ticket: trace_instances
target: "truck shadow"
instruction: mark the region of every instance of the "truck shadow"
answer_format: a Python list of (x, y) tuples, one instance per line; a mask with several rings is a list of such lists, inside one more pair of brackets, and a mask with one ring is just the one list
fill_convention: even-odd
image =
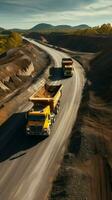
[(49, 79), (52, 81), (60, 80), (65, 79), (63, 75), (63, 72), (62, 67), (51, 67), (49, 71)]
[(23, 156), (27, 153), (27, 150), (37, 145), (45, 139), (45, 137), (40, 137), (30, 136), (26, 135), (25, 129), (26, 125), (25, 113), (17, 113), (12, 115), (0, 128), (0, 162), (2, 162), (8, 159), (13, 160)]

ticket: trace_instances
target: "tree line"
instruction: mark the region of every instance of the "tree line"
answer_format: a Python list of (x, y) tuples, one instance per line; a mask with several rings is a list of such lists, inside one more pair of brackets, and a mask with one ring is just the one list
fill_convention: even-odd
[(22, 38), (20, 34), (16, 32), (12, 32), (8, 35), (1, 35), (0, 38), (0, 54), (1, 54), (9, 50), (10, 49), (20, 46), (22, 43)]
[[(89, 36), (94, 35), (100, 35), (98, 36), (108, 35), (106, 36), (112, 35), (112, 26), (109, 22), (108, 24), (104, 24), (100, 26), (93, 27), (81, 30), (80, 29), (78, 30), (74, 30), (71, 32), (75, 35), (83, 35), (81, 36), (85, 35), (87, 36), (91, 35)], [(67, 32), (70, 33), (70, 31)]]

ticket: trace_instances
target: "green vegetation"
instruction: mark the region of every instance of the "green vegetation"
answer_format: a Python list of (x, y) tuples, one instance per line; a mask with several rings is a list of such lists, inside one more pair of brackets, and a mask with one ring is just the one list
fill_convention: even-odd
[(66, 28), (66, 29), (61, 27), (57, 29), (51, 29), (39, 30), (29, 31), (29, 33), (32, 32), (37, 32), (41, 34), (46, 33), (44, 34), (49, 34), (53, 32), (56, 33), (63, 33), (75, 35), (80, 35), (84, 36), (82, 35), (86, 36), (84, 35), (88, 36), (91, 35), (89, 36), (96, 35), (112, 35), (112, 26), (109, 22), (108, 24), (104, 24), (100, 26), (92, 27), (84, 28), (86, 29)]
[(7, 37), (6, 36), (2, 36), (1, 34), (0, 39), (0, 54), (5, 52), (6, 51)]
[(77, 30), (73, 31), (74, 34), (79, 35), (88, 35), (86, 36), (91, 35), (112, 35), (112, 26), (109, 22), (108, 24), (104, 24), (100, 26), (95, 27), (82, 30)]
[(22, 38), (20, 34), (15, 32), (13, 32), (8, 35), (1, 35), (0, 38), (0, 54), (1, 54), (9, 50), (9, 49), (17, 47), (21, 45), (22, 43)]

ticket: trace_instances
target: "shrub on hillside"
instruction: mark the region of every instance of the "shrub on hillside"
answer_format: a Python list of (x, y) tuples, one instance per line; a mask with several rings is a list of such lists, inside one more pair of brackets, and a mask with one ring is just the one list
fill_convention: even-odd
[(22, 43), (22, 38), (20, 34), (15, 32), (12, 32), (9, 36), (7, 40), (7, 49), (15, 48), (16, 47), (21, 45)]

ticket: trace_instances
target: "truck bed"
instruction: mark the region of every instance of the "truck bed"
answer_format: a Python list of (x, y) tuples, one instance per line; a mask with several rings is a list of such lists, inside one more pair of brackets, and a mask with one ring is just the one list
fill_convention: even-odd
[(34, 97), (36, 98), (39, 97), (45, 98), (49, 98), (53, 95), (47, 90), (46, 89), (44, 85), (38, 92), (39, 93), (35, 93)]
[(62, 93), (61, 88), (62, 90), (62, 84), (58, 85), (49, 85), (45, 84), (45, 85), (41, 87), (38, 91), (31, 96), (29, 100), (33, 102), (35, 106), (42, 105), (46, 106), (49, 105), (51, 110), (51, 112), (55, 110), (53, 109), (55, 109), (57, 105), (60, 100)]
[(49, 98), (53, 98), (60, 89), (62, 87), (61, 83), (60, 85), (49, 85), (45, 84), (45, 85), (41, 87), (38, 91), (31, 96), (30, 99), (31, 100), (41, 99), (42, 97), (42, 99), (45, 98), (45, 99)]

